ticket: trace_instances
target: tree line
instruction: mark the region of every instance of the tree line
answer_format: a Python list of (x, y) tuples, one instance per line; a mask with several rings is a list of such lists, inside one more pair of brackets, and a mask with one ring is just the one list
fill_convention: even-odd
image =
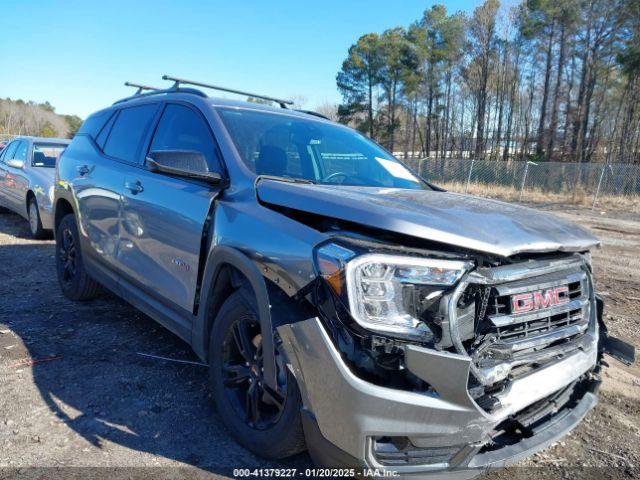
[(0, 99), (0, 136), (26, 135), (46, 137), (53, 137), (72, 138), (80, 127), (82, 123), (82, 119), (75, 115), (61, 115), (56, 113), (54, 108), (49, 102), (39, 103), (30, 101), (6, 99)]
[(455, 157), (500, 160), (640, 162), (640, 0), (528, 0), (511, 8), (501, 7), (499, 0), (487, 0), (471, 13), (448, 12), (445, 6), (437, 4), (425, 10), (423, 16), (407, 27), (395, 27), (380, 33), (366, 33), (351, 46), (337, 76), (337, 85), (343, 99), (337, 110), (340, 121), (353, 125), (392, 151), (410, 156)]

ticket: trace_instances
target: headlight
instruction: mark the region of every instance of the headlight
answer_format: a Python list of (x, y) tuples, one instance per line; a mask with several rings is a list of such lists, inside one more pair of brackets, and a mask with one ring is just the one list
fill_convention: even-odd
[[(336, 258), (336, 251), (344, 253), (335, 265), (333, 272), (327, 271), (329, 275), (323, 274), (336, 291), (338, 272), (344, 269), (349, 309), (354, 320), (363, 327), (369, 330), (428, 342), (434, 340), (434, 330), (424, 316), (437, 314), (440, 299), (444, 291), (455, 284), (471, 266), (470, 262), (451, 260), (381, 254), (364, 254), (351, 259), (343, 252), (352, 252), (334, 244), (328, 244), (317, 251), (321, 271), (323, 261), (328, 265), (327, 258)], [(343, 293), (338, 289), (337, 294)]]

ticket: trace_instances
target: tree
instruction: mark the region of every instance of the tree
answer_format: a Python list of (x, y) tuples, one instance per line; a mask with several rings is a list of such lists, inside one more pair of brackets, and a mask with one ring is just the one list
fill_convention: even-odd
[(65, 137), (74, 134), (83, 122), (78, 116), (64, 116), (56, 114), (54, 108), (47, 102), (40, 104), (30, 101), (14, 100), (8, 99), (0, 99), (0, 133), (11, 135), (28, 135), (52, 137)]
[(381, 77), (381, 85), (385, 95), (387, 104), (387, 115), (385, 144), (392, 152), (395, 146), (394, 139), (396, 130), (398, 126), (396, 113), (397, 113), (398, 96), (404, 79), (407, 78), (407, 72), (415, 70), (417, 66), (417, 56), (408, 39), (406, 31), (402, 28), (395, 28), (385, 31), (380, 37), (380, 47), (382, 60)]
[(441, 4), (430, 7), (404, 31), (402, 27), (365, 35), (351, 48), (338, 77), (344, 104), (339, 107), (341, 120), (350, 123), (391, 148), (402, 143), (407, 155), (418, 150), (427, 155), (484, 157), (487, 151), (491, 160), (527, 159), (533, 155), (539, 160), (616, 161), (640, 162), (640, 0), (525, 0), (506, 15), (499, 14), (499, 0), (487, 0), (468, 18), (462, 13), (450, 14)]
[[(444, 137), (448, 136), (447, 127), (449, 122), (451, 103), (451, 84), (454, 66), (462, 56), (462, 49), (464, 42), (464, 24), (465, 18), (463, 14), (447, 15), (446, 7), (437, 3), (429, 9), (425, 10), (420, 21), (413, 24), (409, 29), (408, 38), (415, 46), (416, 56), (414, 60), (418, 62), (424, 90), (426, 94), (426, 118), (425, 149), (428, 155), (431, 151), (434, 133), (445, 143)], [(442, 132), (434, 132), (434, 125), (440, 123), (442, 127)], [(439, 100), (444, 97), (444, 105), (439, 105)], [(444, 118), (440, 119), (439, 112), (444, 112)]]
[(375, 138), (376, 129), (374, 122), (374, 91), (381, 80), (383, 63), (380, 39), (374, 32), (360, 37), (357, 42), (349, 48), (348, 57), (343, 63), (341, 71), (337, 74), (337, 86), (345, 101), (339, 108), (338, 112), (342, 121), (348, 122), (362, 112), (366, 112), (366, 120), (358, 125), (362, 130), (367, 131), (370, 137)]
[(68, 126), (67, 134), (68, 138), (73, 138), (82, 125), (83, 121), (81, 118), (76, 115), (65, 115), (64, 118)]
[(475, 9), (469, 23), (470, 48), (473, 53), (473, 62), (477, 63), (478, 75), (478, 85), (476, 89), (477, 109), (477, 121), (476, 140), (474, 156), (479, 159), (485, 150), (485, 129), (487, 98), (487, 88), (490, 70), (490, 65), (495, 49), (495, 43), (496, 15), (500, 5), (498, 0), (486, 0), (483, 4)]

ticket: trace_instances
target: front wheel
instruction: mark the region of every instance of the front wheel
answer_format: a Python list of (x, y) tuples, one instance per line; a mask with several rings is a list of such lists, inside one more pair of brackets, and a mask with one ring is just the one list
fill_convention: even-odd
[(210, 379), (217, 408), (222, 420), (238, 443), (260, 456), (272, 459), (281, 459), (303, 451), (305, 446), (301, 420), (301, 397), (293, 376), (288, 370), (282, 356), (276, 348), (277, 380), (277, 392), (266, 386), (263, 380), (263, 366), (262, 337), (253, 294), (245, 287), (233, 293), (225, 302), (217, 314), (212, 331), (209, 351)]
[(58, 280), (61, 288), (65, 296), (70, 299), (76, 301), (88, 300), (97, 296), (100, 289), (99, 284), (89, 276), (85, 269), (78, 234), (78, 230), (76, 220), (73, 214), (67, 214), (61, 221), (57, 229), (56, 236), (56, 268)]

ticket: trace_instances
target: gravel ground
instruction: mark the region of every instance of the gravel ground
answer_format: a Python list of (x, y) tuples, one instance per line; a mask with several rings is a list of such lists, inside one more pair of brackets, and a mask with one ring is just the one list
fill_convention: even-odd
[[(281, 462), (264, 462), (233, 442), (225, 431), (206, 390), (206, 367), (145, 358), (140, 353), (197, 361), (188, 346), (153, 321), (110, 294), (88, 303), (72, 303), (61, 295), (55, 278), (53, 242), (29, 240), (26, 222), (12, 214), (0, 214), (0, 450), (0, 478), (79, 478), (94, 477), (115, 478), (225, 478), (232, 475), (233, 468), (274, 467), (303, 469), (312, 466), (306, 453)], [(489, 478), (628, 478), (640, 474), (640, 373), (637, 363), (628, 368), (609, 358), (598, 407), (566, 438), (518, 466), (489, 474)], [(603, 242), (603, 248), (594, 253), (597, 285), (606, 302), (606, 321), (612, 333), (639, 346), (640, 330), (637, 314), (640, 303), (640, 220), (638, 216), (567, 209), (561, 206), (546, 206), (559, 215), (578, 222), (592, 230)]]

